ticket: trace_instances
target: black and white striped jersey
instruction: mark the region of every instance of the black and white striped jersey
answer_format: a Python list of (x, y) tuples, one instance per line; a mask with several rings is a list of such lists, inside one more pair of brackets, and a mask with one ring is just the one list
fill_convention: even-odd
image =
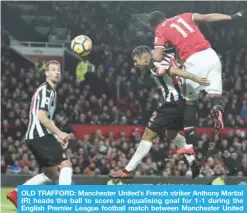
[(170, 54), (166, 54), (162, 62), (153, 62), (153, 65), (151, 69), (150, 69), (152, 76), (158, 87), (161, 92), (163, 99), (163, 101), (168, 102), (173, 102), (183, 98), (182, 95), (181, 91), (182, 87), (180, 78), (176, 76), (172, 77), (169, 76), (169, 70), (171, 66), (173, 66), (177, 67), (176, 61), (174, 57)]
[(50, 120), (52, 120), (56, 107), (57, 95), (56, 91), (52, 88), (48, 82), (45, 82), (37, 88), (32, 98), (30, 107), (29, 116), (29, 121), (28, 128), (26, 133), (25, 138), (29, 140), (42, 137), (46, 135), (51, 134), (48, 129), (45, 128), (40, 122), (38, 118), (38, 111), (41, 110), (47, 111), (47, 115)]

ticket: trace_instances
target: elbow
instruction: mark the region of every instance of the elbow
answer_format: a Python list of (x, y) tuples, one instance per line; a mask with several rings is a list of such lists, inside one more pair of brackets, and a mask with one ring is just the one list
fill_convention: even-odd
[(44, 113), (39, 111), (38, 114), (38, 116), (37, 116), (40, 123), (43, 124), (45, 121), (46, 116), (43, 114)]
[(38, 119), (40, 123), (43, 123), (43, 119), (44, 120), (42, 115), (39, 113), (38, 115)]

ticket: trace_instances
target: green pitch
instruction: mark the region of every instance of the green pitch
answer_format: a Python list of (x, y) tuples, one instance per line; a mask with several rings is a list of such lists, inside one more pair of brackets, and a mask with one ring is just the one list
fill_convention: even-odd
[(11, 191), (13, 189), (11, 188), (1, 188), (1, 213), (16, 213), (17, 211), (17, 210), (11, 202), (6, 199), (6, 196), (7, 192)]

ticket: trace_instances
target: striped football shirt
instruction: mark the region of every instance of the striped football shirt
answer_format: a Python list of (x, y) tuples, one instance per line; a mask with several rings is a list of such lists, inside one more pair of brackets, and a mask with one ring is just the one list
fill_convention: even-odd
[(45, 82), (37, 88), (32, 98), (30, 107), (29, 116), (29, 121), (28, 128), (26, 133), (25, 138), (29, 140), (39, 138), (49, 134), (51, 134), (48, 129), (45, 128), (40, 122), (38, 118), (38, 111), (41, 110), (47, 111), (47, 115), (50, 120), (52, 120), (56, 108), (57, 94), (55, 90), (51, 86), (48, 82)]

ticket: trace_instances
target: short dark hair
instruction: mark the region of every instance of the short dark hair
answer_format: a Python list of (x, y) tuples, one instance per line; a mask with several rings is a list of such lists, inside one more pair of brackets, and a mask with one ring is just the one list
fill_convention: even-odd
[(131, 57), (134, 58), (136, 56), (140, 57), (145, 53), (151, 53), (151, 49), (149, 47), (145, 46), (139, 46), (135, 48), (132, 52)]
[(156, 28), (160, 23), (166, 19), (165, 14), (161, 13), (163, 12), (157, 11), (153, 11), (155, 12), (150, 12), (152, 13), (148, 14), (148, 21), (152, 28)]

